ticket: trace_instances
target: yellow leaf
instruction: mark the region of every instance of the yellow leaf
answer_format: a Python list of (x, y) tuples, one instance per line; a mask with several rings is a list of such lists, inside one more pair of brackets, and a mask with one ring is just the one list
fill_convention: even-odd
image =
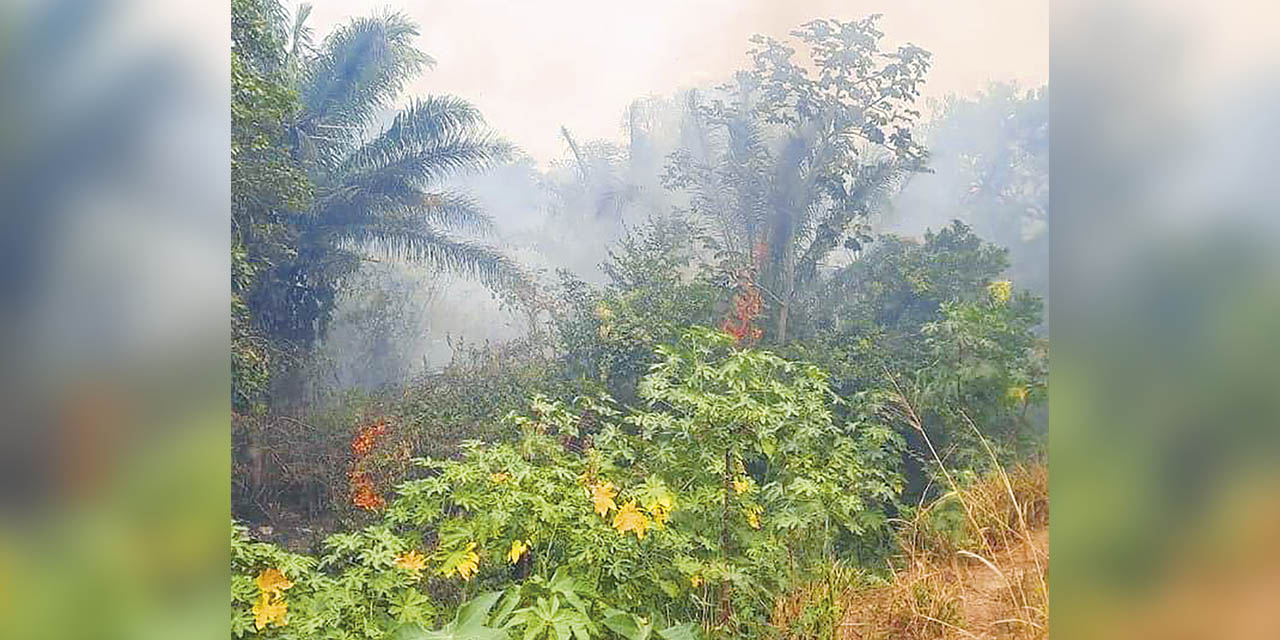
[(750, 484), (747, 478), (743, 476), (738, 476), (733, 479), (732, 484), (735, 493), (740, 494), (747, 492), (750, 488)]
[(513, 541), (508, 556), (511, 564), (516, 564), (529, 548), (524, 541), (518, 539)]
[(502, 484), (510, 478), (509, 474), (505, 472), (499, 472), (490, 474), (490, 480), (495, 484)]
[(754, 529), (760, 529), (761, 527), (760, 516), (762, 512), (762, 508), (757, 506), (751, 506), (746, 509), (745, 512), (748, 525)]
[(1010, 398), (1022, 403), (1026, 402), (1029, 392), (1026, 386), (1015, 386), (1008, 389), (1007, 394)]
[(1010, 300), (1012, 293), (1012, 281), (1004, 280), (1002, 281), (995, 281), (990, 283), (987, 288), (988, 292), (994, 300), (1000, 303), (1006, 303)]
[(655, 528), (662, 529), (669, 518), (672, 507), (672, 501), (670, 497), (666, 495), (662, 495), (650, 503), (645, 509), (653, 516)]
[(407, 571), (416, 576), (426, 567), (426, 558), (421, 554), (415, 550), (409, 550), (396, 558), (394, 564), (398, 567)]
[(613, 520), (613, 527), (621, 533), (628, 531), (634, 531), (639, 539), (643, 539), (649, 524), (648, 520), (636, 507), (635, 501), (630, 501), (618, 511)]
[(277, 568), (268, 568), (260, 573), (257, 577), (256, 583), (261, 594), (277, 596), (282, 594), (286, 590), (293, 586), (293, 583), (286, 578)]
[(447, 562), (442, 571), (443, 576), (448, 577), (452, 575), (456, 572), (463, 580), (468, 580), (477, 573), (479, 557), (475, 550), (477, 543), (471, 541), (460, 555), (457, 563), (450, 566)]
[(473, 542), (468, 545), (462, 561), (456, 566), (456, 571), (463, 580), (469, 580), (478, 572), (478, 555), (474, 550), (477, 544)]
[(694, 575), (690, 577), (690, 581), (691, 585), (695, 588), (700, 587), (703, 583), (703, 578), (699, 575)]
[(605, 516), (612, 509), (618, 509), (617, 505), (613, 498), (616, 494), (616, 489), (610, 481), (603, 484), (596, 484), (591, 487), (592, 495), (592, 499), (595, 511), (598, 515)]
[(286, 617), (288, 609), (287, 604), (283, 599), (275, 599), (267, 592), (263, 592), (252, 608), (255, 619), (255, 628), (260, 631), (270, 623), (281, 628), (287, 624)]

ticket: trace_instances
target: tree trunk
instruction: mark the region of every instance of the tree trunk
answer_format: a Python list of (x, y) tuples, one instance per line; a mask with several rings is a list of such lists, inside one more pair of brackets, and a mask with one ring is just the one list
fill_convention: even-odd
[(789, 244), (784, 254), (782, 277), (782, 286), (780, 294), (781, 300), (778, 318), (777, 343), (780, 345), (786, 342), (789, 314), (789, 308), (793, 298), (795, 281), (794, 249)]
[[(732, 457), (729, 449), (725, 449), (724, 458), (725, 469), (723, 475), (723, 505), (720, 537), (721, 541), (720, 555), (722, 560), (728, 554), (728, 525), (730, 514), (730, 502), (732, 493)], [(718, 587), (718, 607), (717, 624), (722, 627), (730, 621), (732, 615), (731, 608), (731, 602), (730, 583), (726, 580), (722, 580)]]

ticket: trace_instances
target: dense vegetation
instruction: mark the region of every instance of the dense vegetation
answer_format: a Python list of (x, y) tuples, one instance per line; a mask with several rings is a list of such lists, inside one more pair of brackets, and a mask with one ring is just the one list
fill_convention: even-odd
[[(494, 226), (477, 199), (457, 189), (458, 177), (519, 166), (518, 153), (488, 130), (476, 108), (453, 96), (425, 97), (394, 110), (406, 81), (433, 63), (411, 44), (417, 28), (398, 13), (355, 19), (314, 46), (304, 5), (291, 17), (271, 0), (233, 0), (233, 440), (232, 621), (236, 638), (622, 638), (773, 637), (793, 632), (775, 611), (781, 597), (845, 567), (876, 575), (901, 548), (895, 522), (920, 521), (922, 507), (1009, 466), (1042, 456), (1046, 358), (1041, 299), (1009, 279), (1010, 254), (957, 219), (915, 238), (877, 232), (873, 224), (911, 180), (930, 169), (917, 102), (931, 54), (913, 45), (885, 51), (876, 18), (806, 22), (787, 41), (755, 37), (749, 67), (721, 86), (687, 93), (666, 108), (677, 135), (647, 134), (633, 108), (631, 149), (579, 143), (565, 130), (571, 170), (544, 176), (559, 212), (546, 236), (577, 226), (612, 229), (596, 274), (561, 267), (553, 278), (480, 241)], [(369, 260), (409, 261), (476, 280), (528, 321), (525, 333), (502, 344), (462, 345), (444, 370), (317, 400), (306, 388), (344, 292), (369, 285)], [(1024, 180), (985, 166), (991, 201), (1001, 216), (1018, 193), (1035, 200), (1036, 151), (1025, 151)], [(377, 349), (395, 352), (397, 289), (388, 288), (359, 317), (377, 332)], [(932, 526), (962, 536), (971, 522), (930, 515)], [(1034, 262), (1035, 249), (1019, 245), (1019, 261)], [(623, 224), (626, 212), (644, 214), (640, 224)]]

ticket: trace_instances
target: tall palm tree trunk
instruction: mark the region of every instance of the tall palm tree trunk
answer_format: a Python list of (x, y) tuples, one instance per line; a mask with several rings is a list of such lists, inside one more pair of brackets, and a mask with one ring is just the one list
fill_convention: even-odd
[(794, 296), (795, 286), (795, 250), (792, 242), (788, 242), (784, 253), (782, 266), (780, 295), (781, 301), (779, 309), (777, 328), (777, 344), (783, 344), (787, 336), (790, 305)]

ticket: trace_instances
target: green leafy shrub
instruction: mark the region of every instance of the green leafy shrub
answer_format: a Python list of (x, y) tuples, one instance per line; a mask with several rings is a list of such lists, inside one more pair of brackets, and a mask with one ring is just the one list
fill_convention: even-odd
[(638, 381), (655, 361), (655, 347), (677, 341), (689, 326), (715, 324), (728, 290), (718, 286), (703, 259), (710, 250), (706, 240), (690, 222), (677, 218), (653, 218), (621, 240), (602, 267), (609, 280), (604, 287), (595, 287), (562, 272), (562, 304), (554, 318), (566, 376), (593, 380), (619, 401), (631, 402)]
[[(481, 581), (501, 582), (512, 572), (501, 559), (524, 563), (516, 549), (529, 547), (528, 570), (543, 574), (557, 566), (591, 567), (586, 573), (606, 596), (621, 602), (642, 603), (651, 611), (701, 619), (709, 628), (759, 620), (782, 585), (829, 557), (836, 535), (863, 533), (867, 500), (891, 499), (902, 486), (893, 470), (871, 465), (882, 447), (896, 438), (881, 425), (838, 426), (833, 420), (825, 375), (815, 367), (787, 361), (767, 352), (735, 349), (728, 335), (695, 328), (679, 344), (658, 349), (660, 361), (640, 385), (639, 395), (647, 407), (623, 416), (605, 402), (582, 401), (576, 409), (543, 398), (535, 401), (533, 415), (516, 420), (524, 432), (519, 444), (470, 444), (461, 460), (423, 461), (435, 475), (400, 485), (401, 497), (388, 508), (387, 519), (399, 527), (439, 531), (438, 547), (431, 560), (450, 574), (469, 553), (478, 555)], [(587, 413), (593, 415), (595, 434), (584, 434), (580, 423)]]
[[(406, 622), (431, 622), (436, 614), (435, 604), (416, 587), (417, 579), (413, 572), (397, 567), (396, 560), (406, 549), (405, 541), (385, 527), (377, 526), (355, 533), (334, 535), (327, 540), (325, 552), (319, 558), (287, 552), (272, 544), (250, 541), (243, 527), (233, 526), (231, 542), (232, 637), (269, 637), (289, 640), (319, 638), (342, 639), (381, 637), (395, 627)], [(289, 584), (273, 594), (266, 587), (274, 570)], [(275, 616), (271, 615), (271, 604), (276, 604)]]
[[(948, 228), (926, 233), (923, 242), (883, 235), (856, 261), (834, 274), (818, 295), (808, 301), (807, 323), (798, 326), (804, 338), (784, 348), (787, 355), (810, 360), (831, 372), (833, 389), (847, 401), (836, 408), (847, 419), (868, 419), (893, 426), (908, 445), (904, 465), (909, 484), (905, 501), (912, 504), (937, 497), (923, 494), (946, 485), (937, 477), (938, 465), (928, 443), (947, 457), (947, 465), (968, 478), (988, 469), (992, 460), (977, 436), (984, 436), (1005, 463), (1034, 452), (1042, 440), (1046, 394), (1046, 342), (1036, 335), (1043, 315), (1041, 301), (1000, 276), (1008, 267), (1007, 251), (982, 240), (966, 225), (956, 220)], [(885, 504), (889, 513), (895, 513), (898, 506)]]
[[(403, 482), (380, 523), (357, 533), (331, 535), (318, 562), (241, 540), (234, 561), (239, 575), (233, 596), (241, 609), (236, 628), (245, 633), (255, 619), (242, 609), (256, 602), (249, 574), (274, 566), (296, 582), (289, 611), (306, 611), (305, 632), (324, 627), (379, 637), (409, 620), (425, 629), (436, 610), (419, 590), (416, 578), (452, 586), (455, 596), (519, 584), (521, 608), (511, 606), (501, 625), (524, 627), (527, 637), (594, 637), (606, 630), (629, 637), (681, 637), (683, 627), (668, 620), (698, 621), (703, 629), (733, 635), (761, 633), (777, 593), (831, 560), (838, 536), (863, 534), (868, 502), (894, 498), (902, 483), (880, 450), (896, 445), (891, 431), (876, 424), (837, 425), (829, 408), (834, 400), (822, 370), (763, 351), (736, 348), (730, 336), (710, 329), (692, 329), (676, 344), (657, 349), (659, 361), (637, 392), (646, 406), (624, 415), (606, 398), (582, 398), (570, 405), (537, 396), (529, 415), (512, 417), (522, 436), (516, 443), (467, 443), (460, 459), (419, 460), (427, 476)], [(449, 600), (451, 589), (438, 587), (438, 597)], [(573, 566), (573, 577), (559, 571)]]

